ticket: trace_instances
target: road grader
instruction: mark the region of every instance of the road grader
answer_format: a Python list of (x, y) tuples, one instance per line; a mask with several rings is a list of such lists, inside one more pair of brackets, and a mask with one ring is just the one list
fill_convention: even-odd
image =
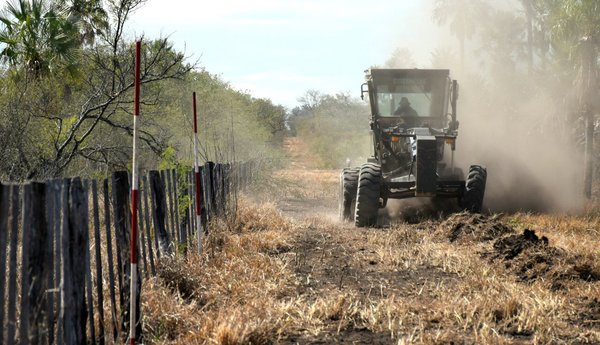
[(441, 69), (373, 69), (366, 70), (366, 82), (361, 85), (361, 98), (368, 100), (371, 112), (370, 128), (372, 141), (372, 155), (363, 166), (344, 168), (340, 177), (339, 209), (341, 220), (352, 221), (358, 227), (377, 226), (379, 208), (385, 208), (389, 199), (400, 199), (420, 197), (433, 198), (454, 198), (463, 209), (476, 213), (481, 212), (485, 190), (487, 175), (486, 168), (480, 165), (471, 165), (466, 176), (461, 168), (455, 166), (454, 156), (459, 126), (457, 116), (458, 82), (450, 78), (449, 70)]

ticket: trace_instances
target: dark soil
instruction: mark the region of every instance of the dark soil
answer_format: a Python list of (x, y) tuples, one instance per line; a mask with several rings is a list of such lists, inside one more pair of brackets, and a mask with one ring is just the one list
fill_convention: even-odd
[(442, 235), (447, 237), (450, 242), (471, 243), (474, 241), (489, 241), (494, 240), (504, 235), (513, 233), (516, 231), (505, 224), (497, 217), (492, 217), (479, 214), (474, 214), (466, 212), (462, 212), (450, 216), (446, 220), (442, 221), (438, 227), (437, 232)]
[(548, 239), (543, 235), (540, 239), (533, 230), (525, 229), (522, 235), (512, 235), (502, 238), (501, 238), (494, 242), (493, 248), (495, 249), (496, 253), (495, 257), (501, 257), (505, 260), (512, 260), (525, 250), (539, 250), (543, 252), (555, 251), (554, 248), (548, 248)]
[(587, 258), (569, 253), (562, 249), (551, 246), (548, 239), (544, 236), (540, 237), (533, 230), (525, 229), (522, 234), (515, 234), (500, 238), (493, 243), (492, 250), (482, 253), (482, 257), (488, 257), (492, 261), (499, 261), (504, 262), (505, 267), (516, 275), (518, 281), (529, 282), (540, 280), (547, 281), (553, 290), (567, 289), (569, 281), (595, 281), (600, 280), (600, 273), (592, 264), (593, 258)]
[(463, 245), (471, 245), (488, 242), (492, 245), (481, 252), (482, 257), (487, 258), (493, 262), (503, 262), (505, 267), (516, 275), (518, 281), (531, 282), (542, 279), (550, 283), (550, 288), (554, 290), (564, 289), (568, 286), (568, 282), (573, 280), (596, 281), (600, 280), (600, 273), (593, 263), (594, 258), (585, 258), (571, 254), (559, 248), (551, 246), (547, 237), (543, 236), (539, 237), (534, 230), (526, 229), (520, 234), (513, 228), (503, 223), (500, 217), (463, 212), (452, 215), (438, 225), (436, 233), (441, 237)]
[(493, 250), (489, 255), (492, 260), (500, 260), (504, 261), (507, 268), (515, 273), (520, 281), (532, 281), (538, 278), (547, 276), (552, 270), (555, 264), (559, 263), (564, 255), (563, 251), (548, 245), (548, 239), (544, 236), (538, 237), (533, 230), (525, 229), (522, 234), (516, 234), (500, 238), (493, 243)]

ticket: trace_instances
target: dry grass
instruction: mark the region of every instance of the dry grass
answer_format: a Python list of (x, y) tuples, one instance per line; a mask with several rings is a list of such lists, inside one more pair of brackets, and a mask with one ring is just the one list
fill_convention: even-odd
[(509, 216), (507, 218), (508, 223), (520, 229), (525, 228), (530, 228), (535, 230), (546, 236), (558, 246), (575, 253), (586, 254), (594, 254), (600, 259), (600, 246), (598, 246), (598, 238), (600, 238), (600, 211), (597, 214), (589, 213), (582, 216), (543, 214), (532, 214), (522, 213)]
[(277, 296), (283, 294), (292, 277), (286, 273), (285, 262), (270, 255), (289, 248), (285, 229), (289, 227), (271, 206), (264, 205), (259, 208), (249, 208), (243, 201), (239, 210), (239, 225), (231, 231), (224, 223), (211, 226), (211, 232), (206, 241), (204, 258), (190, 253), (186, 259), (177, 258), (162, 262), (158, 278), (147, 286), (144, 298), (145, 324), (148, 343), (168, 343), (179, 344), (200, 343), (241, 344), (252, 343), (257, 344), (268, 343), (275, 338), (285, 322), (281, 313)]
[[(291, 169), (278, 172), (270, 181), (260, 181), (264, 193), (241, 202), (236, 224), (217, 223), (207, 239), (205, 257), (193, 256), (164, 265), (158, 278), (147, 284), (143, 298), (147, 343), (174, 344), (305, 344), (309, 343), (480, 344), (600, 344), (600, 279), (564, 273), (586, 265), (588, 272), (600, 274), (598, 236), (600, 216), (592, 206), (584, 216), (519, 214), (490, 216), (471, 219), (464, 215), (456, 215), (443, 221), (426, 220), (416, 225), (402, 223), (383, 229), (359, 229), (332, 220), (327, 215), (335, 212), (333, 200), (337, 191), (338, 171), (305, 170), (307, 162), (291, 146), (290, 151), (297, 155)], [(293, 218), (284, 218), (276, 209), (285, 209), (282, 205), (300, 209), (286, 212)], [(536, 231), (535, 240), (523, 241), (525, 229)], [(516, 256), (508, 258), (506, 252), (517, 242)], [(255, 204), (256, 200), (276, 200), (278, 204)]]
[[(375, 337), (399, 344), (422, 344), (455, 342), (496, 344), (523, 343), (530, 344), (600, 342), (597, 298), (600, 294), (600, 283), (580, 280), (570, 281), (567, 289), (553, 290), (544, 279), (522, 282), (504, 262), (481, 256), (494, 242), (475, 238), (452, 242), (440, 234), (439, 224), (431, 222), (415, 226), (402, 224), (386, 230), (357, 230), (316, 216), (293, 222), (284, 219), (270, 204), (256, 206), (243, 200), (239, 214), (240, 225), (232, 229), (224, 225), (217, 226), (207, 241), (207, 254), (203, 259), (193, 255), (163, 264), (159, 278), (145, 285), (144, 314), (147, 343), (176, 344), (260, 344), (322, 341), (333, 342), (344, 337), (364, 342)], [(542, 216), (517, 215), (506, 218), (508, 224), (532, 228), (551, 236), (551, 245), (558, 245), (563, 237), (579, 231), (585, 237), (588, 223), (580, 219), (572, 219), (573, 231), (548, 230), (551, 221)], [(580, 248), (572, 255), (585, 255), (588, 249)], [(571, 247), (561, 247), (570, 252)]]

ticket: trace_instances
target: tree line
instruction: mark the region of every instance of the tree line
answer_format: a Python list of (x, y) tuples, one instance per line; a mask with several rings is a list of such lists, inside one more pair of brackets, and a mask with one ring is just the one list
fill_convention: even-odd
[[(447, 28), (458, 44), (458, 58), (448, 58), (449, 49), (434, 51), (432, 63), (451, 60), (459, 67), (460, 74), (473, 82), (481, 94), (481, 99), (473, 103), (478, 104), (477, 108), (498, 109), (491, 112), (523, 127), (531, 127), (523, 134), (531, 136), (528, 145), (537, 150), (525, 149), (527, 156), (536, 156), (536, 152), (555, 151), (554, 160), (570, 166), (572, 170), (581, 170), (585, 195), (591, 198), (593, 178), (598, 179), (600, 143), (593, 141), (600, 128), (596, 116), (600, 110), (597, 96), (600, 89), (597, 76), (600, 69), (598, 55), (600, 48), (600, 4), (594, 0), (521, 0), (501, 3), (487, 0), (435, 0), (432, 18), (435, 23)], [(547, 168), (540, 165), (539, 170)]]
[(313, 167), (324, 168), (337, 168), (350, 165), (355, 166), (366, 162), (371, 150), (371, 143), (368, 131), (369, 125), (369, 111), (366, 103), (346, 93), (328, 94), (315, 90), (309, 90), (297, 100), (301, 103), (290, 112), (288, 121), (292, 134), (301, 137), (314, 155)]
[[(6, 3), (0, 15), (0, 151), (0, 178), (15, 181), (50, 178), (71, 175), (93, 174), (125, 168), (130, 164), (132, 130), (134, 41), (126, 37), (127, 24), (133, 12), (145, 4), (147, 0), (71, 0), (65, 1), (17, 0)], [(285, 131), (285, 108), (266, 99), (258, 99), (234, 88), (218, 76), (205, 70), (200, 64), (176, 49), (168, 38), (148, 39), (138, 37), (143, 41), (141, 72), (142, 97), (141, 168), (154, 168), (160, 159), (191, 163), (191, 92), (196, 91), (199, 97), (201, 129), (201, 150), (204, 159), (221, 161), (250, 158), (270, 154), (277, 149)]]

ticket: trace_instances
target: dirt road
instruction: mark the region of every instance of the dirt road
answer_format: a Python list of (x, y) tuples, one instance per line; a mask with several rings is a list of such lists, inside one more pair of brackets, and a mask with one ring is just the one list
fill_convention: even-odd
[[(552, 222), (552, 216), (475, 216), (463, 213), (441, 219), (430, 214), (417, 224), (400, 223), (382, 228), (358, 229), (349, 224), (337, 221), (337, 171), (311, 169), (306, 149), (299, 139), (290, 139), (286, 146), (292, 158), (290, 168), (278, 173), (277, 178), (292, 184), (290, 191), (277, 201), (277, 207), (296, 224), (292, 246), (284, 257), (294, 257), (290, 262), (298, 283), (295, 291), (301, 299), (311, 303), (326, 301), (329, 311), (319, 327), (308, 330), (299, 329), (286, 335), (285, 344), (326, 343), (378, 344), (415, 343), (591, 343), (600, 343), (600, 267), (598, 263), (594, 223), (585, 224), (581, 230), (567, 228), (565, 234), (541, 228)], [(582, 245), (576, 248), (568, 245), (563, 237), (579, 236)], [(579, 220), (557, 217), (565, 227), (580, 226)], [(558, 243), (567, 244), (565, 248), (556, 247)], [(540, 232), (551, 238), (541, 237)]]

